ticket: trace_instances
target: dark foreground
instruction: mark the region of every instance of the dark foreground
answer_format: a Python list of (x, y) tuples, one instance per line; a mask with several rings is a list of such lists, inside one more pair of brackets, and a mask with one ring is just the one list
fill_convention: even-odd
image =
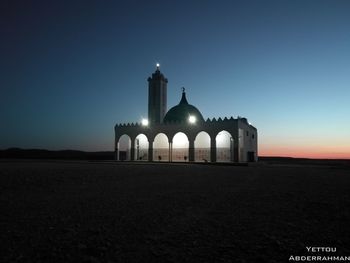
[(248, 167), (170, 164), (139, 164), (135, 165), (107, 163), (69, 162), (4, 162), (0, 162), (0, 262), (7, 262), (288, 262), (291, 255), (309, 256), (322, 254), (307, 252), (306, 246), (323, 246), (336, 247), (337, 253), (323, 253), (327, 255), (350, 256), (350, 171), (348, 166), (306, 165), (261, 165)]

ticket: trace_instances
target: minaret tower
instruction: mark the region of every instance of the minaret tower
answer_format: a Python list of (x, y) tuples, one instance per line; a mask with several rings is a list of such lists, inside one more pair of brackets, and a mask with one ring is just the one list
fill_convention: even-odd
[(163, 123), (163, 119), (166, 113), (167, 109), (167, 85), (168, 81), (160, 71), (159, 69), (160, 65), (157, 63), (156, 71), (151, 75), (153, 76), (148, 78), (149, 88), (148, 111), (148, 119), (151, 124), (156, 124)]

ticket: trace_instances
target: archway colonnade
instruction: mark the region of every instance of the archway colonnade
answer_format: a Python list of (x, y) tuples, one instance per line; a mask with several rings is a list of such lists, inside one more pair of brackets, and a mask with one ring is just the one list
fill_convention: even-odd
[(238, 161), (238, 140), (235, 140), (233, 135), (228, 130), (223, 130), (210, 134), (203, 130), (196, 133), (188, 134), (181, 131), (166, 134), (162, 132), (148, 136), (144, 133), (140, 133), (130, 136), (125, 133), (118, 136), (116, 134), (116, 143), (115, 148), (116, 156), (116, 160), (124, 160), (129, 161), (133, 160), (144, 161), (175, 162), (231, 162)]

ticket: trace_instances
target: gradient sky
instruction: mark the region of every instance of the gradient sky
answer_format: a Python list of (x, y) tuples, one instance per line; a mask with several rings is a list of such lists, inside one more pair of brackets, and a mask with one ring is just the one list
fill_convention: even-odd
[(335, 158), (350, 158), (350, 1), (331, 0), (249, 1), (61, 1), (0, 1), (1, 52), (0, 67), (1, 73), (0, 114), (1, 118), (0, 149), (11, 147), (57, 149), (100, 150), (113, 150), (114, 140), (114, 124), (126, 122), (136, 122), (147, 115), (147, 79), (155, 69), (156, 62), (161, 63), (161, 70), (168, 79), (168, 107), (172, 107), (180, 101), (182, 86), (186, 87), (188, 101), (200, 110), (205, 118), (239, 116), (246, 117), (259, 131), (259, 155)]

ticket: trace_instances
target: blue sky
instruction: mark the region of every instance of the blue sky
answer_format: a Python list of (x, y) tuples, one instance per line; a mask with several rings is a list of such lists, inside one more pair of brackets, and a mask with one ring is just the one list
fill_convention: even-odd
[(136, 122), (147, 115), (147, 79), (155, 69), (156, 62), (161, 63), (161, 70), (168, 79), (168, 107), (177, 104), (181, 96), (181, 86), (186, 87), (188, 101), (201, 110), (204, 117), (244, 116), (259, 129), (259, 155), (272, 155), (316, 157), (350, 157), (350, 108), (349, 104), (350, 92), (350, 1), (305, 1), (34, 1), (9, 1), (2, 4), (1, 13), (2, 42), (0, 114), (2, 122), (0, 148), (16, 147), (31, 148), (95, 150), (113, 150), (113, 125), (122, 122)]

